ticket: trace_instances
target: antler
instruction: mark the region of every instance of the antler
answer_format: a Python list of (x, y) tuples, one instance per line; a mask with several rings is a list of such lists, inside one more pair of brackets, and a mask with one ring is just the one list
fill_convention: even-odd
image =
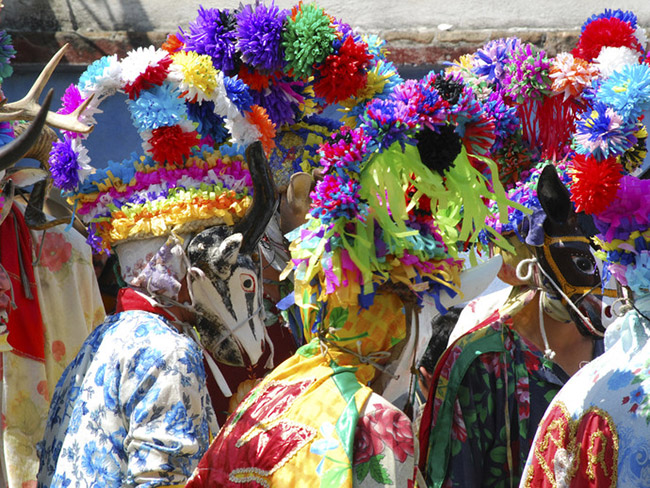
[[(32, 120), (36, 118), (40, 108), (38, 100), (44, 88), (68, 47), (66, 43), (52, 58), (41, 72), (34, 84), (24, 98), (18, 101), (0, 105), (0, 121), (21, 120), (19, 119)], [(89, 133), (94, 128), (79, 121), (78, 119), (92, 99), (92, 96), (86, 100), (73, 112), (69, 114), (58, 114), (54, 112), (48, 111), (46, 120), (46, 124), (60, 129), (74, 132)]]

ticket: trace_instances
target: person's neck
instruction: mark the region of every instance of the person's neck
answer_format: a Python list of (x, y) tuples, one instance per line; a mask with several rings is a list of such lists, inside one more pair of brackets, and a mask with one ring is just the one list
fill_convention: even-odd
[[(561, 322), (544, 313), (543, 320), (549, 347), (555, 354), (553, 361), (559, 365), (567, 374), (572, 375), (579, 370), (584, 363), (593, 359), (593, 340), (581, 334), (574, 322)], [(513, 317), (513, 328), (523, 337), (543, 352), (546, 348), (540, 328), (539, 313), (539, 300), (537, 296)]]

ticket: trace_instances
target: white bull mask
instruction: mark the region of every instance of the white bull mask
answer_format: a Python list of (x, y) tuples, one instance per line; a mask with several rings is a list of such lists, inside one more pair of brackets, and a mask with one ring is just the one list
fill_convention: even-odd
[(251, 256), (240, 252), (243, 238), (240, 232), (228, 236), (229, 230), (224, 227), (215, 227), (198, 234), (188, 245), (188, 256), (192, 264), (189, 275), (189, 286), (194, 311), (198, 314), (195, 327), (199, 334), (201, 343), (217, 361), (234, 366), (244, 366), (257, 363), (264, 352), (264, 344), (268, 338), (264, 322), (264, 312), (262, 290), (261, 267)]

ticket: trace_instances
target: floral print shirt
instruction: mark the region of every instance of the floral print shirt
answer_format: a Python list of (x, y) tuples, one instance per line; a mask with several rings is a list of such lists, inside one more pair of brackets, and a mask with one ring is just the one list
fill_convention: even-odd
[(576, 373), (556, 396), (546, 412), (538, 430), (528, 458), (521, 486), (539, 488), (564, 486), (597, 487), (636, 487), (649, 486), (650, 460), (650, 330), (650, 295), (635, 301), (636, 308), (608, 327), (605, 336), (606, 352)]
[(53, 395), (44, 439), (40, 446), (41, 461), (38, 479), (39, 487), (75, 487), (168, 486), (185, 482), (209, 445), (214, 416), (205, 384), (205, 372), (200, 349), (192, 340), (179, 333), (159, 315), (137, 310), (131, 310), (111, 316), (91, 333), (83, 345), (80, 352), (64, 372)]
[(433, 402), (430, 435), (428, 439), (420, 438), (429, 452), (425, 465), (428, 486), (441, 487), (508, 487), (518, 484), (536, 428), (550, 402), (569, 377), (558, 365), (544, 358), (541, 352), (509, 326), (510, 320), (496, 313), (482, 327), (462, 337), (449, 348), (438, 363), (432, 385)]
[(415, 441), (412, 423), (406, 415), (379, 395), (372, 394), (361, 413), (356, 427), (354, 445), (354, 459), (353, 463), (354, 479), (353, 486), (361, 488), (388, 487), (411, 487), (415, 486), (417, 471)]

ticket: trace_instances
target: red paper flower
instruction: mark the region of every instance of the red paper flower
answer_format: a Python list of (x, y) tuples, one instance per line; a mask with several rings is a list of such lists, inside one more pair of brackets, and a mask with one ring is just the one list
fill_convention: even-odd
[(327, 103), (336, 103), (355, 95), (366, 84), (367, 76), (366, 69), (372, 57), (368, 52), (366, 43), (355, 43), (352, 36), (348, 36), (340, 47), (338, 54), (332, 54), (327, 57), (318, 72), (318, 80), (313, 87), (316, 95), (326, 99)]
[(160, 86), (167, 77), (172, 60), (170, 57), (166, 56), (155, 65), (149, 65), (132, 83), (128, 83), (124, 86), (124, 90), (128, 95), (131, 100), (138, 98), (142, 90), (146, 90), (154, 86)]
[(572, 162), (571, 174), (574, 182), (571, 188), (572, 199), (578, 211), (583, 211), (588, 214), (597, 214), (607, 209), (611, 202), (615, 199), (619, 186), (623, 168), (616, 158), (610, 158), (600, 161), (583, 155), (577, 154)]
[(241, 80), (253, 90), (260, 91), (269, 88), (270, 78), (273, 75), (265, 75), (258, 72), (254, 70), (250, 70), (247, 66), (243, 64), (240, 69), (238, 76)]
[(168, 126), (157, 128), (152, 131), (152, 136), (148, 141), (152, 147), (152, 157), (155, 161), (163, 163), (165, 162), (180, 165), (183, 163), (183, 157), (189, 157), (192, 147), (197, 144), (199, 136), (196, 131), (188, 132), (184, 132), (178, 125), (174, 126)]
[(615, 17), (597, 19), (591, 22), (584, 28), (576, 47), (572, 52), (573, 55), (589, 61), (591, 61), (598, 56), (602, 48), (606, 46), (611, 47), (627, 47), (642, 52), (638, 39), (634, 35), (635, 30), (630, 24)]

